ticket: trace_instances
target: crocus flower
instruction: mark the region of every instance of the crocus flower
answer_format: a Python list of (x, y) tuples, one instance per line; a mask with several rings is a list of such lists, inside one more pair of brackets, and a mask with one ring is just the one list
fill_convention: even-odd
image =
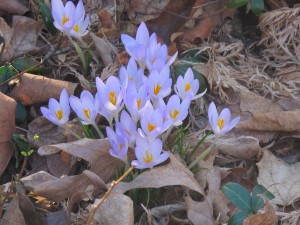
[(164, 120), (163, 114), (160, 108), (154, 109), (151, 103), (145, 107), (140, 119), (141, 129), (139, 127), (138, 131), (141, 136), (146, 137), (150, 140), (154, 139), (165, 131), (169, 128), (172, 122), (172, 120)]
[(99, 101), (97, 101), (89, 91), (84, 90), (81, 94), (79, 100), (79, 98), (75, 96), (71, 96), (70, 99), (70, 104), (72, 108), (80, 119), (83, 124), (88, 125), (88, 124), (95, 125), (95, 119), (98, 113), (99, 105)]
[(109, 152), (113, 157), (118, 158), (125, 162), (126, 164), (127, 160), (128, 145), (128, 141), (124, 134), (120, 133), (116, 133), (111, 127), (106, 127), (107, 136), (110, 142), (112, 147), (109, 151)]
[(149, 70), (150, 71), (154, 70), (161, 71), (166, 65), (169, 66), (174, 62), (176, 58), (178, 53), (176, 52), (167, 62), (168, 56), (168, 49), (166, 45), (165, 44), (161, 45), (160, 43), (153, 41), (152, 41), (149, 46), (146, 50), (146, 55), (145, 60), (147, 67)]
[(98, 76), (96, 79), (96, 84), (98, 92), (97, 93), (100, 103), (101, 108), (100, 109), (100, 114), (104, 114), (102, 112), (102, 106), (104, 107), (114, 115), (114, 117), (118, 117), (117, 116), (122, 107), (124, 87), (122, 87), (120, 81), (117, 77), (113, 76), (110, 76), (107, 80), (105, 85), (104, 83)]
[(188, 68), (184, 76), (185, 77), (179, 76), (175, 85), (174, 86), (175, 93), (179, 96), (182, 100), (186, 98), (191, 98), (189, 99), (194, 100), (202, 96), (206, 93), (206, 90), (203, 92), (197, 95), (197, 93), (199, 89), (199, 81), (196, 79), (194, 79), (194, 75), (192, 69), (190, 68)]
[(228, 108), (224, 108), (219, 115), (214, 102), (211, 102), (208, 109), (208, 115), (209, 121), (211, 125), (213, 131), (215, 135), (219, 136), (229, 131), (237, 125), (240, 119), (240, 116), (236, 117), (235, 119), (231, 120), (231, 114), (229, 109)]
[(146, 83), (137, 90), (134, 84), (130, 83), (129, 82), (125, 97), (124, 101), (127, 108), (132, 117), (132, 119), (136, 122), (140, 119), (140, 115), (141, 115), (144, 109), (147, 104), (150, 104), (150, 97), (147, 92), (147, 88)]
[(54, 21), (54, 26), (61, 31), (65, 33), (69, 34), (73, 36), (78, 37), (85, 35), (87, 32), (86, 30), (89, 23), (89, 16), (88, 16), (84, 19), (85, 10), (83, 4), (81, 0), (78, 3), (76, 7), (72, 1), (68, 1), (65, 6), (63, 4), (61, 0), (52, 0), (52, 14)]
[(55, 124), (59, 126), (63, 126), (68, 122), (70, 113), (69, 97), (67, 92), (66, 89), (63, 89), (60, 95), (59, 103), (56, 99), (52, 98), (49, 99), (48, 109), (44, 107), (41, 107), (41, 111), (44, 117), (45, 117), (50, 121)]
[(148, 168), (152, 168), (152, 167), (161, 163), (168, 159), (169, 155), (167, 152), (162, 153), (162, 142), (159, 138), (154, 140), (150, 143), (147, 139), (141, 137), (137, 139), (136, 143), (135, 154), (137, 158), (137, 160), (133, 160), (131, 164), (136, 166), (136, 168), (141, 169)]
[(166, 106), (165, 114), (167, 119), (171, 119), (173, 121), (172, 124), (172, 125), (177, 126), (181, 125), (184, 119), (187, 117), (188, 113), (188, 109), (190, 105), (190, 99), (184, 99), (181, 104), (179, 96), (177, 95), (172, 95), (168, 101), (167, 105)]
[(144, 70), (142, 68), (138, 68), (138, 67), (135, 60), (132, 58), (131, 57), (128, 63), (127, 68), (123, 67), (120, 68), (119, 75), (121, 83), (122, 84), (126, 83), (127, 82), (135, 84), (136, 88), (140, 88), (144, 83), (146, 83), (147, 78), (146, 77), (144, 74)]
[[(116, 128), (116, 132), (121, 135), (126, 135), (128, 140), (129, 144), (133, 146), (134, 143), (136, 139), (137, 132), (137, 128), (136, 123), (124, 109), (121, 113), (120, 120), (120, 122), (118, 123), (116, 123)], [(120, 130), (120, 133), (118, 130), (120, 129), (117, 129), (118, 127), (122, 127)], [(126, 132), (122, 132), (122, 128), (124, 128), (124, 131)], [(121, 125), (118, 125), (119, 123)]]
[(149, 32), (144, 22), (142, 22), (138, 28), (137, 30), (136, 37), (135, 39), (129, 36), (130, 35), (123, 34), (121, 35), (121, 39), (129, 55), (137, 61), (142, 68), (146, 67), (145, 66), (145, 60), (146, 50), (152, 41), (157, 42), (157, 37), (155, 33), (153, 33), (149, 38)]
[(151, 72), (148, 79), (148, 93), (155, 99), (163, 98), (169, 95), (171, 92), (172, 79), (170, 77), (170, 70), (169, 66), (166, 66), (159, 72), (155, 70), (151, 71)]

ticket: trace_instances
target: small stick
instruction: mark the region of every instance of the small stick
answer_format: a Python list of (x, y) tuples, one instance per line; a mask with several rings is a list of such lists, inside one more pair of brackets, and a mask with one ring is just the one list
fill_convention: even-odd
[(87, 225), (91, 225), (93, 221), (94, 216), (96, 211), (108, 196), (116, 185), (120, 182), (131, 173), (131, 172), (135, 167), (137, 165), (132, 165), (117, 181), (113, 181), (109, 189), (108, 190), (101, 199), (99, 203), (94, 207), (92, 211), (88, 221), (87, 224)]

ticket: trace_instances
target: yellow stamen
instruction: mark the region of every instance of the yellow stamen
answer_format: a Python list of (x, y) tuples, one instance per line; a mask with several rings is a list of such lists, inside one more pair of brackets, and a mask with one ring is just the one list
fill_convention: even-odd
[(148, 120), (148, 131), (150, 132), (156, 128), (156, 124), (152, 125)]
[(123, 149), (124, 145), (122, 144), (120, 144), (119, 147), (119, 151), (121, 151)]
[(56, 112), (55, 113), (56, 116), (58, 120), (61, 120), (63, 117), (63, 111), (61, 109)]
[(134, 81), (134, 79), (132, 75), (131, 77), (130, 75), (129, 80)]
[(63, 17), (62, 19), (62, 23), (63, 25), (69, 21), (69, 17)]
[(116, 96), (116, 92), (109, 92), (108, 97), (110, 102), (114, 105), (116, 105), (116, 100), (117, 102)]
[(151, 62), (152, 66), (154, 64), (156, 60), (156, 56), (154, 56)]
[(190, 91), (191, 86), (190, 83), (187, 83), (185, 86), (185, 91), (186, 93), (189, 89)]
[(160, 92), (161, 88), (160, 84), (158, 84), (154, 86), (154, 94), (156, 95)]
[(141, 99), (138, 99), (137, 102), (138, 109), (140, 109), (141, 105)]
[(146, 150), (146, 157), (143, 157), (143, 159), (145, 163), (149, 163), (153, 161), (153, 155), (151, 153), (150, 154), (148, 150)]
[(176, 118), (179, 113), (179, 112), (176, 108), (172, 114), (172, 110), (170, 110), (170, 117), (174, 119)]
[(225, 124), (225, 123), (224, 119), (218, 119), (218, 125), (220, 129), (221, 130), (222, 130)]
[(86, 116), (89, 120), (91, 116), (90, 112), (90, 109), (83, 109), (85, 117)]
[(76, 24), (73, 29), (77, 34), (79, 32), (79, 28), (78, 24)]

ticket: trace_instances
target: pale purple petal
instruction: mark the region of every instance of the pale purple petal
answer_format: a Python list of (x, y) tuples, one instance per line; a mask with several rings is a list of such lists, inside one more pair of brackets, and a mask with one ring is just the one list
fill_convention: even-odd
[(209, 121), (211, 125), (212, 129), (215, 129), (216, 125), (217, 127), (218, 117), (218, 113), (214, 102), (211, 102), (208, 109), (208, 115)]
[(146, 46), (149, 44), (149, 32), (147, 28), (145, 23), (143, 21), (138, 28), (137, 30), (136, 39), (137, 42), (142, 44)]
[(219, 116), (219, 120), (222, 119), (224, 120), (224, 125), (228, 125), (230, 122), (231, 117), (230, 110), (228, 108), (224, 108), (221, 112)]

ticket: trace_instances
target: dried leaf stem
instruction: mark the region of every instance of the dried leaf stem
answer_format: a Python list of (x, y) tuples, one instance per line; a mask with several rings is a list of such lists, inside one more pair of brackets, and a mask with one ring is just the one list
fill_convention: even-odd
[(108, 190), (101, 199), (97, 205), (93, 208), (88, 221), (87, 224), (87, 225), (91, 225), (93, 221), (94, 216), (96, 211), (108, 196), (116, 185), (120, 182), (131, 173), (131, 172), (135, 167), (135, 165), (132, 165), (117, 181), (113, 181), (111, 184), (110, 188)]

